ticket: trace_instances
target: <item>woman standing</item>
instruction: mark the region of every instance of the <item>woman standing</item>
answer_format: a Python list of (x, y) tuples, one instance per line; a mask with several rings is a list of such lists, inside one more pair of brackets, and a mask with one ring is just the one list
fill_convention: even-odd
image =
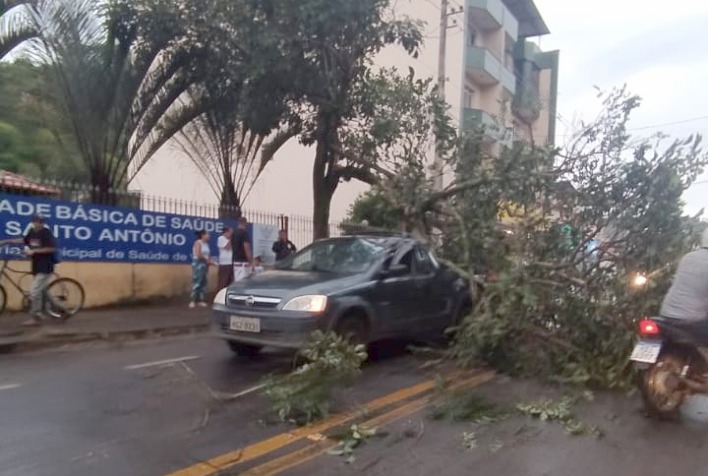
[(193, 246), (193, 255), (192, 268), (193, 272), (192, 279), (192, 287), (189, 307), (193, 308), (197, 305), (202, 307), (206, 307), (205, 296), (205, 291), (207, 284), (208, 267), (214, 264), (211, 258), (211, 253), (209, 243), (210, 236), (208, 232), (204, 230), (200, 230), (197, 234), (197, 239)]

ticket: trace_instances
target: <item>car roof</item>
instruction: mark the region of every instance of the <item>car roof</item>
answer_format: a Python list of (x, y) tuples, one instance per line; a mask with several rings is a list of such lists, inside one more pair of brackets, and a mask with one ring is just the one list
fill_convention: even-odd
[(405, 233), (387, 232), (379, 232), (361, 231), (363, 232), (351, 233), (346, 233), (338, 237), (332, 237), (317, 241), (334, 241), (359, 239), (373, 242), (384, 248), (391, 249), (397, 249), (403, 246), (407, 245), (411, 246), (417, 244), (422, 244), (421, 241)]

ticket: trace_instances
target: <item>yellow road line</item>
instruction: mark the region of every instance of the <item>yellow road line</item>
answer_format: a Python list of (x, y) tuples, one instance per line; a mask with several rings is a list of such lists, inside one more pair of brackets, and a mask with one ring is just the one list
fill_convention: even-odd
[[(304, 463), (337, 446), (338, 442), (329, 438), (325, 438), (298, 450), (262, 464), (250, 470), (240, 473), (243, 476), (259, 476), (274, 475)], [(393, 410), (381, 416), (361, 424), (368, 427), (381, 425), (413, 413), (425, 407), (430, 401), (428, 397), (424, 397), (415, 400)], [(382, 417), (386, 417), (385, 421)]]
[[(245, 472), (239, 473), (243, 476), (273, 476), (311, 460), (336, 447), (339, 442), (325, 437), (303, 448), (257, 466)], [(377, 428), (420, 411), (435, 400), (435, 396), (428, 395), (407, 403), (388, 412), (366, 421), (361, 425), (370, 428)], [(494, 372), (486, 372), (467, 380), (452, 384), (451, 388), (455, 389), (479, 386), (493, 378)]]
[(432, 390), (437, 384), (435, 380), (429, 380), (419, 384), (400, 390), (374, 400), (360, 408), (341, 414), (330, 417), (314, 425), (296, 429), (290, 432), (282, 433), (243, 448), (229, 452), (211, 459), (171, 473), (165, 476), (206, 476), (234, 465), (246, 462), (255, 459), (279, 449), (285, 446), (312, 435), (320, 434), (331, 428), (341, 425), (363, 414), (378, 410), (428, 391)]

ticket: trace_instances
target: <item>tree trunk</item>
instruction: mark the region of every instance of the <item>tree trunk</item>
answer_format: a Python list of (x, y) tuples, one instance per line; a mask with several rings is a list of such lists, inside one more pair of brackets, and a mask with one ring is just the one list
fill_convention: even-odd
[(333, 188), (327, 176), (327, 155), (320, 155), (320, 146), (318, 143), (318, 151), (313, 170), (313, 197), (314, 201), (313, 218), (313, 240), (323, 239), (329, 237), (329, 228), (330, 208), (332, 199), (336, 186)]
[(224, 186), (221, 193), (219, 217), (223, 219), (230, 219), (237, 220), (242, 216), (241, 203), (230, 175), (226, 175), (224, 182)]
[(318, 126), (315, 162), (313, 168), (313, 241), (329, 237), (329, 222), (331, 201), (339, 181), (335, 168), (337, 158), (332, 150), (332, 145), (336, 143), (336, 122), (326, 117), (320, 117)]
[(119, 205), (119, 199), (117, 191), (113, 189), (110, 177), (103, 170), (96, 170), (91, 172), (91, 181), (90, 200), (92, 204), (112, 206)]

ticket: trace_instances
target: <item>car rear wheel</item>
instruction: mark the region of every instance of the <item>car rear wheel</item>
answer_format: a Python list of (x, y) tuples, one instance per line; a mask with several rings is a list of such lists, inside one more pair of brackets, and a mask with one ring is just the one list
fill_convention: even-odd
[(242, 357), (254, 357), (258, 355), (263, 348), (260, 346), (245, 344), (233, 341), (226, 341), (229, 347), (237, 356)]

